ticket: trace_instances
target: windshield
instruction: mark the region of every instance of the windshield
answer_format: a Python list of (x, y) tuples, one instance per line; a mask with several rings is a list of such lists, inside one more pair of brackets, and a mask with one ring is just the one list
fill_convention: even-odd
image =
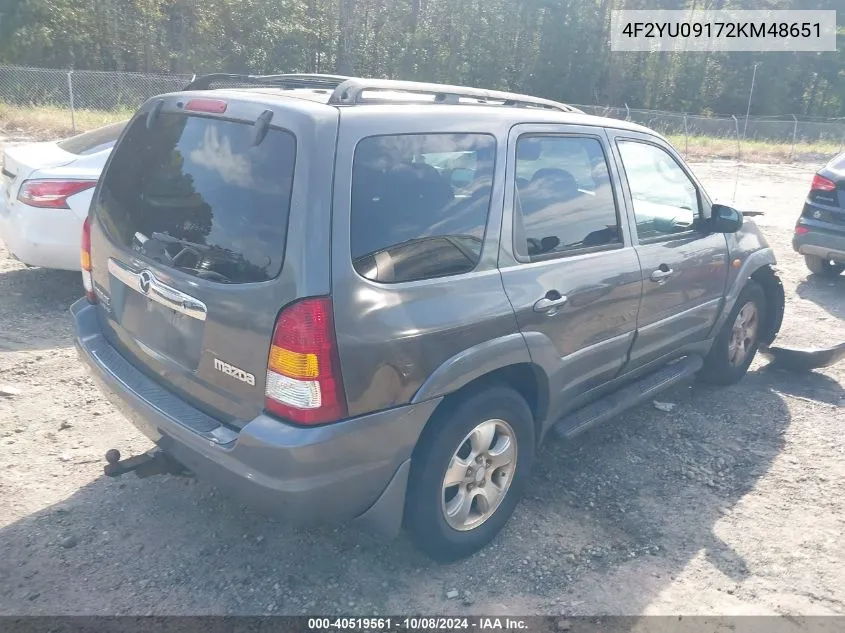
[(117, 149), (104, 177), (95, 212), (114, 239), (139, 254), (160, 263), (221, 283), (259, 282), (274, 278), (280, 272), (283, 258), (295, 158), (295, 137), (289, 132), (272, 128), (262, 142), (255, 146), (253, 124), (163, 112), (148, 131), (144, 117), (135, 120)]

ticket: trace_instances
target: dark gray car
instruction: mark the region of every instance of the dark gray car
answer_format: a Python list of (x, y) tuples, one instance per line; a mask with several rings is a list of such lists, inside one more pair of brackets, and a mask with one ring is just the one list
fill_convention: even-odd
[(316, 76), (239, 77), (254, 88), (210, 89), (220, 77), (201, 79), (186, 91), (153, 98), (139, 110), (117, 143), (95, 195), (83, 240), (83, 275), (89, 295), (72, 306), (78, 349), (109, 396), (133, 423), (179, 464), (250, 502), (298, 523), (352, 520), (392, 536), (404, 525), (428, 554), (442, 561), (468, 555), (489, 542), (508, 520), (527, 484), (538, 445), (552, 431), (567, 439), (691, 375), (725, 385), (743, 377), (759, 346), (773, 341), (782, 320), (784, 298), (772, 251), (753, 223), (731, 208), (714, 204), (669, 142), (645, 127), (586, 115), (565, 105), (525, 96), (440, 85)]
[(815, 274), (827, 277), (837, 277), (845, 268), (845, 152), (830, 160), (814, 177), (800, 216), (796, 224), (793, 239), (793, 249), (803, 255), (808, 268)]

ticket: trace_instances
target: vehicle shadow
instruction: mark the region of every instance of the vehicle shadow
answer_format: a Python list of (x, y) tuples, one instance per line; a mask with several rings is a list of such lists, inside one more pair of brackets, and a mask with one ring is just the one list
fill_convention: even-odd
[(839, 405), (845, 398), (845, 389), (835, 380), (819, 372), (811, 371), (797, 373), (781, 369), (764, 366), (759, 370), (760, 376), (765, 376), (771, 391), (807, 401), (813, 401), (833, 405)]
[(79, 273), (41, 268), (21, 268), (0, 272), (0, 352), (31, 350), (71, 346), (72, 327), (68, 311), (70, 305), (84, 293)]
[(803, 299), (813, 302), (825, 310), (830, 314), (840, 319), (845, 318), (845, 304), (842, 300), (845, 289), (845, 275), (833, 278), (821, 278), (815, 275), (809, 274), (807, 278), (798, 283), (796, 290), (797, 295)]
[[(739, 385), (722, 389), (700, 385), (676, 387), (659, 398), (677, 405), (670, 414), (645, 405), (571, 442), (549, 441), (543, 449), (527, 495), (501, 535), (484, 551), (462, 562), (436, 565), (417, 552), (405, 537), (386, 543), (348, 528), (293, 529), (246, 509), (193, 478), (162, 476), (142, 480), (130, 475), (114, 480), (99, 475), (102, 464), (67, 464), (68, 469), (91, 478), (66, 499), (0, 529), (0, 614), (242, 614), (271, 613), (404, 614), (438, 612), (448, 614), (559, 613), (563, 605), (574, 613), (640, 614), (701, 550), (717, 569), (736, 582), (749, 576), (749, 564), (731, 543), (717, 535), (713, 526), (764, 478), (782, 448), (790, 417), (783, 398), (769, 389), (773, 386), (787, 394), (786, 381), (765, 372), (751, 372)], [(613, 579), (645, 563), (649, 572), (620, 587)], [(444, 593), (453, 588), (462, 591), (460, 599), (447, 600)]]

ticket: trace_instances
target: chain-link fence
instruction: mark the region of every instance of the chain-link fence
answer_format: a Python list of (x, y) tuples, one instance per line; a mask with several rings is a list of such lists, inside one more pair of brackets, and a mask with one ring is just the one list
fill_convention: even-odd
[[(684, 154), (690, 157), (719, 156), (726, 158), (752, 158), (763, 143), (767, 152), (785, 159), (791, 159), (806, 153), (827, 154), (845, 149), (845, 119), (806, 119), (790, 115), (782, 117), (706, 116), (669, 112), (589, 105), (578, 105), (587, 113), (635, 122), (653, 129), (669, 137)], [(151, 96), (181, 89), (193, 78), (189, 75), (152, 75), (119, 72), (75, 71), (7, 66), (0, 65), (0, 104), (24, 107), (52, 107), (67, 115), (70, 130), (91, 126), (78, 115), (90, 112), (132, 111)]]
[(707, 116), (658, 111), (613, 107), (578, 105), (579, 108), (590, 114), (626, 120), (646, 126), (672, 139), (683, 153), (690, 155), (696, 155), (720, 153), (726, 157), (739, 158), (745, 154), (753, 154), (763, 143), (770, 152), (773, 146), (780, 149), (783, 157), (791, 159), (802, 153), (814, 152), (823, 154), (842, 151), (845, 147), (845, 118), (835, 119), (807, 119), (790, 115), (783, 117)]
[(110, 112), (124, 110), (133, 110), (149, 98), (158, 94), (180, 90), (192, 79), (192, 75), (149, 75), (137, 73), (86, 71), (75, 71), (7, 66), (0, 65), (0, 103), (21, 107), (43, 106), (66, 110), (70, 120), (70, 127), (75, 132), (77, 128), (76, 113), (87, 111), (101, 111)]

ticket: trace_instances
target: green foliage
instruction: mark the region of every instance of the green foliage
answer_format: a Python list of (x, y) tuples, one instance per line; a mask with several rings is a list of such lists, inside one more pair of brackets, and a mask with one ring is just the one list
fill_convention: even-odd
[[(845, 117), (845, 36), (840, 28), (839, 51), (827, 53), (706, 53), (675, 54), (613, 53), (608, 48), (610, 10), (628, 8), (740, 7), (810, 8), (796, 0), (482, 0), (0, 0), (0, 63), (81, 69), (153, 72), (342, 72), (368, 76), (433, 80), (521, 91), (575, 103), (597, 103), (692, 112), (745, 113), (753, 63), (759, 63), (752, 111), (757, 114), (788, 114)], [(841, 8), (842, 0), (815, 0), (816, 8)]]

